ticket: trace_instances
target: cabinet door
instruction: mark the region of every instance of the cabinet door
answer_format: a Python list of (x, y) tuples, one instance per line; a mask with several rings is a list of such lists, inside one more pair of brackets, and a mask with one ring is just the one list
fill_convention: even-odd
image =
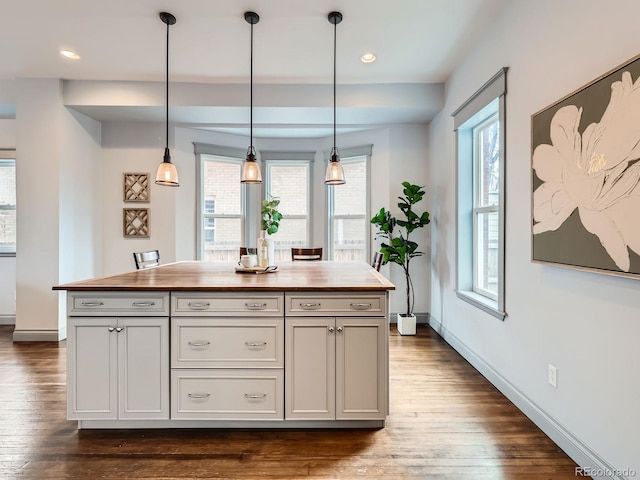
[(387, 340), (387, 327), (386, 318), (379, 317), (363, 318), (352, 318), (338, 317), (336, 321), (336, 419), (348, 420), (385, 419), (387, 412), (386, 350)]
[(169, 419), (169, 327), (168, 318), (140, 318), (132, 317), (118, 319), (118, 349), (119, 378), (118, 382), (119, 398), (119, 419)]
[(335, 318), (317, 317), (302, 318), (292, 317), (286, 319), (285, 342), (285, 419), (335, 419)]
[(75, 317), (68, 320), (67, 358), (67, 418), (76, 420), (85, 419), (117, 419), (117, 345), (116, 318), (91, 318)]

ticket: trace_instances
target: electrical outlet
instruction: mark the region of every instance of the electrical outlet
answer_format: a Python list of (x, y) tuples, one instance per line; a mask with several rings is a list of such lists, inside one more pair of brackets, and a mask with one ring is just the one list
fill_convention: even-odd
[(557, 388), (557, 378), (558, 374), (557, 369), (554, 365), (550, 364), (548, 364), (548, 383), (555, 388)]

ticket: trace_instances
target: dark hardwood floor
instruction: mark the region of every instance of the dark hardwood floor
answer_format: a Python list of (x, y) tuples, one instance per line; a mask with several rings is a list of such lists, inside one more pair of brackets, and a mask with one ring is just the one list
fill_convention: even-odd
[(66, 421), (65, 343), (11, 343), (11, 326), (0, 326), (0, 479), (177, 479), (200, 478), (257, 479), (275, 478), (300, 479), (310, 478), (333, 479), (365, 478), (394, 480), (407, 479), (480, 480), (487, 479), (574, 479), (575, 463), (513, 405), (428, 327), (420, 326), (416, 337), (402, 337), (391, 331), (391, 409), (386, 428), (378, 430), (304, 430), (108, 430), (77, 430), (76, 422)]

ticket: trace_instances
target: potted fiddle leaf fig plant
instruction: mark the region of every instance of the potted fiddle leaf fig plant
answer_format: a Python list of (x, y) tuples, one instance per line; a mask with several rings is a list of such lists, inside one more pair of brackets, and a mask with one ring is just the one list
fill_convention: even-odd
[(383, 255), (382, 264), (394, 263), (402, 267), (405, 276), (406, 288), (406, 313), (398, 313), (398, 332), (402, 335), (414, 335), (416, 331), (416, 318), (413, 312), (415, 298), (415, 294), (410, 271), (410, 260), (425, 253), (418, 250), (418, 243), (410, 239), (411, 234), (416, 230), (424, 227), (431, 222), (427, 211), (419, 213), (414, 210), (415, 205), (421, 201), (425, 194), (423, 187), (403, 181), (403, 196), (398, 198), (398, 206), (404, 218), (397, 218), (383, 207), (370, 221), (379, 228), (376, 237), (384, 239), (379, 250)]

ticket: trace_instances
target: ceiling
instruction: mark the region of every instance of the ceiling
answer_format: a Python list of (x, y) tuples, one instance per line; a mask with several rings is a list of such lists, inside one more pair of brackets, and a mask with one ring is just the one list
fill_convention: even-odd
[[(272, 0), (260, 2), (256, 0), (32, 0), (0, 0), (4, 20), (0, 35), (0, 79), (53, 78), (81, 81), (84, 93), (97, 88), (93, 95), (85, 95), (82, 103), (66, 104), (101, 121), (163, 119), (166, 27), (157, 16), (160, 11), (168, 11), (178, 18), (170, 31), (170, 83), (177, 86), (177, 99), (171, 96), (172, 120), (189, 126), (247, 134), (250, 28), (243, 15), (248, 9), (260, 14), (260, 22), (254, 26), (254, 96), (256, 136), (321, 136), (329, 133), (332, 125), (333, 26), (327, 19), (328, 12), (338, 9), (345, 19), (337, 26), (338, 123), (342, 131), (353, 131), (386, 123), (428, 123), (440, 108), (432, 87), (444, 83), (458, 62), (493, 20), (507, 0), (402, 0), (394, 3), (384, 0)], [(148, 84), (156, 97), (153, 105), (96, 101), (109, 82), (119, 86)], [(62, 48), (75, 50), (82, 58), (69, 61), (58, 53)], [(362, 64), (359, 56), (370, 51), (378, 57), (374, 63)], [(200, 101), (187, 93), (196, 83)], [(303, 98), (315, 99), (306, 106)], [(6, 112), (7, 106), (0, 105), (0, 112)], [(403, 86), (408, 88), (404, 99)], [(422, 87), (425, 94), (416, 93)]]

